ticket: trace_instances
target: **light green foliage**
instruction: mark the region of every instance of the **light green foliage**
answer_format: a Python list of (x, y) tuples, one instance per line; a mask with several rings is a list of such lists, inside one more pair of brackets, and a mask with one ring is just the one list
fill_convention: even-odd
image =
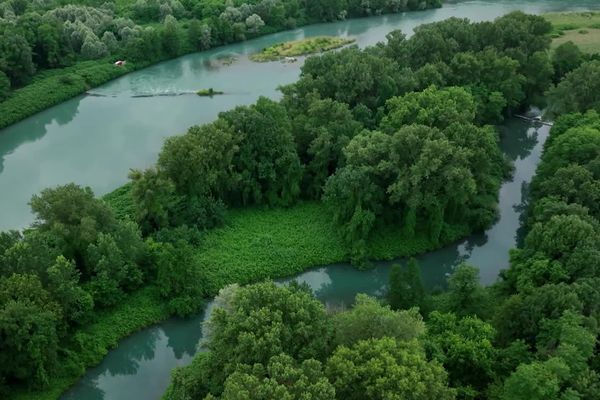
[(215, 394), (219, 394), (228, 375), (234, 372), (239, 364), (252, 365), (256, 363), (267, 364), (270, 358), (283, 352), (299, 360), (304, 360), (312, 358), (323, 359), (329, 346), (330, 330), (323, 305), (302, 289), (295, 287), (280, 287), (270, 283), (264, 283), (238, 289), (231, 299), (231, 304), (225, 307), (215, 308), (206, 326), (207, 338), (205, 346), (210, 352), (207, 362), (211, 391)]
[(442, 400), (455, 398), (455, 391), (447, 386), (447, 376), (442, 366), (435, 361), (427, 361), (424, 352), (417, 341), (398, 342), (390, 338), (363, 340), (350, 347), (341, 346), (337, 348), (326, 364), (326, 375), (335, 388), (337, 398), (350, 400), (357, 399), (371, 399), (375, 400), (392, 399), (405, 399), (424, 400), (433, 398)]
[[(564, 399), (565, 397), (560, 396), (560, 390), (561, 376), (567, 373), (568, 367), (559, 359), (552, 359), (546, 362), (536, 362), (529, 364), (523, 364), (518, 367), (516, 371), (505, 381), (502, 396), (502, 400), (554, 400)], [(566, 399), (577, 399), (578, 397), (566, 397)]]
[(423, 315), (427, 315), (426, 295), (421, 276), (420, 267), (414, 258), (409, 260), (408, 265), (404, 267), (398, 264), (392, 266), (390, 270), (390, 276), (389, 280), (390, 288), (387, 297), (392, 309), (408, 309), (412, 307), (418, 307)]
[(596, 334), (584, 325), (584, 320), (582, 316), (567, 310), (560, 318), (543, 321), (537, 342), (538, 352), (546, 361), (520, 365), (514, 373), (505, 381), (503, 389), (503, 399), (574, 399), (585, 398), (597, 395), (597, 388), (600, 381), (596, 372), (590, 370), (587, 362), (593, 354), (596, 343)]
[(407, 341), (418, 338), (425, 332), (425, 326), (420, 315), (416, 309), (393, 311), (387, 306), (383, 306), (375, 299), (363, 294), (358, 294), (352, 310), (338, 313), (333, 318), (333, 322), (335, 334), (335, 344), (349, 346), (361, 340), (372, 339), (379, 339), (385, 337), (391, 337), (398, 341)]
[(395, 97), (387, 101), (386, 105), (388, 112), (381, 123), (382, 130), (392, 133), (407, 125), (416, 124), (443, 129), (454, 123), (466, 124), (472, 122), (475, 117), (475, 103), (471, 95), (464, 88), (453, 87), (442, 89), (438, 89), (432, 86), (421, 92), (412, 92), (400, 97)]
[(335, 400), (335, 389), (323, 375), (321, 363), (313, 359), (305, 360), (297, 365), (293, 358), (285, 354), (281, 354), (270, 359), (267, 365), (257, 364), (250, 366), (240, 366), (238, 371), (229, 376), (225, 382), (224, 391), (219, 399), (226, 400), (239, 400), (252, 398), (258, 400), (280, 399), (285, 400)]
[(458, 318), (455, 314), (443, 314), (436, 311), (431, 313), (427, 322), (427, 334), (425, 340), (425, 346), (429, 357), (441, 363), (449, 374), (449, 381), (451, 386), (459, 389), (459, 393), (467, 398), (471, 396), (478, 397), (482, 395), (494, 377), (494, 365), (496, 353), (492, 343), (494, 338), (495, 332), (491, 325), (475, 317)]
[[(318, 53), (342, 47), (355, 41), (354, 39), (336, 37), (320, 36), (282, 43), (280, 43), (264, 49), (259, 53), (255, 54), (250, 57), (252, 61), (273, 61), (289, 57)], [(249, 16), (245, 23), (248, 25), (248, 20), (253, 16)]]

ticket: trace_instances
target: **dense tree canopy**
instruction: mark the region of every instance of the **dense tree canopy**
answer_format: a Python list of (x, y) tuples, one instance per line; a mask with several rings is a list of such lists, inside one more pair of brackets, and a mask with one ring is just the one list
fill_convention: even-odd
[[(548, 99), (554, 113), (579, 112), (556, 120), (534, 181), (522, 247), (511, 253), (510, 267), (493, 288), (481, 287), (477, 268), (459, 264), (448, 280), (448, 291), (434, 295), (425, 292), (417, 263), (391, 268), (388, 306), (361, 294), (352, 309), (328, 313), (306, 288), (268, 283), (222, 288), (204, 332), (204, 352), (190, 366), (176, 371), (167, 399), (213, 398), (352, 399), (517, 399), (521, 398), (592, 399), (598, 398), (597, 320), (600, 314), (597, 274), (600, 270), (600, 117), (587, 109), (597, 108), (593, 82), (598, 62), (584, 62), (568, 44), (548, 55), (550, 26), (541, 18), (516, 12), (491, 22), (475, 23), (456, 18), (419, 27), (411, 38), (393, 31), (386, 42), (363, 50), (353, 47), (307, 59), (298, 82), (284, 88), (281, 102), (261, 97), (256, 103), (221, 113), (215, 122), (190, 128), (187, 133), (167, 139), (155, 167), (130, 173), (131, 215), (118, 215), (88, 189), (72, 184), (44, 190), (30, 201), (36, 220), (31, 229), (0, 234), (0, 384), (46, 385), (62, 361), (71, 357), (72, 343), (82, 348), (87, 336), (78, 329), (120, 304), (146, 283), (167, 312), (186, 315), (198, 310), (204, 296), (217, 289), (214, 271), (206, 271), (194, 251), (203, 244), (203, 231), (224, 224), (227, 208), (250, 206), (285, 207), (304, 199), (324, 201), (353, 262), (368, 261), (372, 237), (379, 228), (398, 229), (406, 239), (422, 240), (424, 248), (434, 248), (490, 225), (496, 216), (497, 191), (508, 170), (492, 124), (540, 97), (555, 82)], [(218, 1), (137, 0), (126, 18), (109, 3), (100, 7), (69, 5), (41, 9), (36, 5), (12, 0), (0, 13), (0, 98), (8, 96), (8, 88), (25, 84), (35, 70), (65, 66), (79, 59), (121, 55), (148, 62), (307, 22), (439, 6), (439, 1), (314, 2), (264, 0), (238, 4)], [(67, 365), (80, 372), (82, 362)]]

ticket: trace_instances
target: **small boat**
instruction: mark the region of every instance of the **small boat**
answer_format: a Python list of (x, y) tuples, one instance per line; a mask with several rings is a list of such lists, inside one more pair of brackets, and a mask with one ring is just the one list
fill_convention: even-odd
[(285, 57), (284, 60), (285, 62), (289, 62), (289, 63), (298, 61), (296, 57)]
[(119, 60), (115, 62), (114, 65), (118, 67), (120, 67), (124, 65), (125, 65), (126, 62), (123, 60)]

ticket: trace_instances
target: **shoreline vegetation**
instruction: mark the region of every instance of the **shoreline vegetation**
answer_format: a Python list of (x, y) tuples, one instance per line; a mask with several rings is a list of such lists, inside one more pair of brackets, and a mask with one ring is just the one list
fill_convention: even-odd
[[(20, 57), (25, 66), (13, 69), (0, 68), (0, 129), (4, 128), (128, 73), (185, 55), (321, 22), (331, 22), (342, 19), (436, 8), (442, 7), (441, 0), (428, 0), (417, 7), (414, 3), (400, 8), (382, 4), (382, 8), (373, 9), (369, 6), (357, 5), (350, 13), (333, 8), (307, 10), (299, 6), (287, 10), (276, 3), (241, 7), (228, 6), (224, 3), (199, 4), (195, 1), (187, 2), (185, 6), (174, 0), (126, 2), (106, 2), (100, 7), (56, 3), (55, 8), (48, 10), (49, 6), (38, 7), (32, 3), (22, 10), (14, 10), (11, 1), (0, 0), (0, 39), (12, 41), (24, 48), (15, 47), (15, 58)], [(43, 16), (53, 23), (38, 25), (29, 22), (41, 20)], [(118, 60), (125, 60), (126, 64), (118, 67), (113, 64)], [(21, 17), (28, 22), (19, 26)]]
[(263, 49), (261, 52), (251, 55), (250, 60), (257, 62), (265, 62), (282, 60), (299, 56), (320, 53), (340, 48), (355, 42), (355, 39), (330, 36), (320, 36), (279, 43)]

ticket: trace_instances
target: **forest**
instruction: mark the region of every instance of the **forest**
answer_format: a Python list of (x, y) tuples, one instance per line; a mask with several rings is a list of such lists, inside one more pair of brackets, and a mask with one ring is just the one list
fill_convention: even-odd
[[(348, 18), (441, 7), (441, 0), (378, 0), (370, 2), (339, 0), (252, 0), (248, 1), (196, 0), (112, 0), (108, 1), (90, 0), (65, 1), (61, 0), (1, 0), (0, 5), (0, 129), (46, 108), (75, 96), (130, 71), (185, 54), (255, 37), (265, 34), (317, 22), (341, 20)], [(128, 64), (116, 69), (112, 64), (117, 60), (126, 60)]]
[[(597, 88), (600, 62), (567, 43), (549, 53), (552, 27), (544, 18), (515, 12), (491, 22), (474, 23), (457, 18), (418, 27), (409, 39), (399, 30), (389, 34), (386, 42), (364, 49), (353, 47), (307, 59), (298, 82), (282, 88), (281, 101), (260, 98), (255, 104), (222, 112), (214, 123), (191, 127), (187, 133), (167, 138), (154, 168), (130, 171), (130, 183), (104, 199), (97, 199), (90, 189), (71, 184), (45, 189), (29, 201), (36, 222), (26, 230), (0, 233), (0, 387), (3, 395), (19, 398), (56, 398), (90, 366), (98, 363), (120, 337), (172, 314), (187, 316), (197, 311), (205, 299), (217, 293), (215, 310), (205, 329), (204, 349), (189, 366), (175, 370), (165, 399), (432, 399), (597, 399), (600, 395), (597, 343), (600, 192), (600, 92)], [(376, 231), (392, 226), (433, 249), (487, 227), (496, 219), (498, 190), (512, 170), (498, 148), (498, 133), (492, 126), (527, 105), (546, 103), (555, 121), (531, 190), (522, 246), (512, 252), (510, 266), (492, 287), (481, 287), (477, 267), (462, 264), (449, 278), (447, 292), (426, 293), (416, 261), (390, 269), (390, 289), (384, 302), (361, 295), (350, 310), (328, 311), (302, 285), (280, 286), (267, 282), (238, 286), (272, 277), (249, 266), (239, 269), (208, 270), (196, 253), (205, 245), (205, 233), (225, 224), (233, 211), (253, 207), (283, 208), (308, 201), (323, 205), (338, 234), (344, 257), (363, 269), (375, 255), (368, 245)]]

